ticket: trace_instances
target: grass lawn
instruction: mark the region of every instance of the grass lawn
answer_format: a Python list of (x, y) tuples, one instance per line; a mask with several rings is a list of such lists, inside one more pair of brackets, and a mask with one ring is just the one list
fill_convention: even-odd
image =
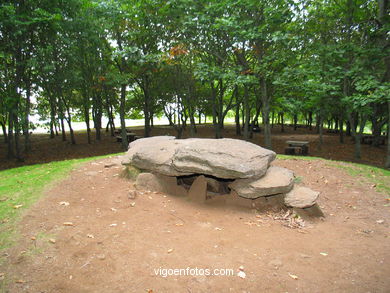
[(54, 183), (62, 179), (68, 175), (71, 170), (81, 163), (110, 156), (116, 156), (112, 153), (111, 155), (53, 162), (52, 163), (32, 165), (0, 171), (0, 250), (9, 247), (18, 237), (16, 225), (21, 214), (41, 197), (45, 189), (49, 187)]
[(390, 198), (390, 170), (385, 169), (372, 166), (355, 163), (339, 161), (329, 160), (324, 159), (319, 157), (303, 156), (299, 156), (279, 155), (278, 153), (277, 158), (280, 159), (289, 159), (318, 160), (322, 160), (326, 161), (328, 165), (346, 170), (351, 176), (363, 178), (368, 184), (375, 185), (375, 189), (379, 192), (385, 193)]

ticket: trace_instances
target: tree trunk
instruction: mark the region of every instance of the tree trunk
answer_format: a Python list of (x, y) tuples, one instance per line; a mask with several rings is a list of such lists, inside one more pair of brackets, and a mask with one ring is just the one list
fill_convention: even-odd
[(0, 121), (0, 125), (1, 125), (4, 138), (4, 143), (7, 144), (8, 142), (8, 138), (7, 131), (5, 123), (1, 122)]
[(149, 138), (151, 130), (150, 123), (150, 112), (149, 105), (150, 101), (149, 90), (149, 81), (147, 75), (144, 79), (144, 88), (143, 86), (144, 94), (144, 109), (143, 107), (144, 113), (144, 121), (145, 125), (144, 130), (144, 136)]
[(284, 113), (282, 113), (284, 112), (280, 113), (281, 121), (281, 132), (284, 132), (285, 131), (284, 126)]
[(88, 144), (91, 144), (91, 134), (90, 123), (89, 110), (87, 106), (84, 106), (84, 117), (87, 129), (87, 136)]
[(322, 150), (323, 140), (323, 118), (321, 113), (320, 112), (317, 116), (318, 122), (317, 120), (318, 126), (319, 139), (318, 150)]
[(343, 124), (344, 120), (342, 115), (340, 115), (339, 122), (339, 139), (340, 143), (344, 143), (344, 129), (343, 131), (344, 126)]
[(55, 135), (54, 130), (55, 127), (55, 130), (58, 136), (58, 134), (56, 125), (55, 112), (55, 107), (54, 102), (52, 96), (49, 91), (48, 96), (49, 94), (50, 112), (50, 138), (53, 139), (54, 139)]
[(249, 96), (247, 85), (244, 85), (244, 104), (245, 114), (244, 133), (244, 139), (247, 140), (249, 139), (249, 131), (250, 115)]
[(261, 88), (262, 96), (261, 94), (262, 99), (263, 111), (262, 110), (264, 129), (264, 135), (265, 147), (269, 149), (272, 149), (271, 133), (269, 114), (270, 110), (268, 93), (266, 80), (265, 78), (261, 78)]
[(16, 158), (19, 162), (23, 161), (23, 159), (21, 155), (20, 146), (20, 124), (17, 115), (14, 116), (15, 120), (14, 122), (15, 126), (14, 128), (15, 138), (15, 152)]
[(8, 126), (8, 153), (7, 155), (8, 159), (11, 159), (15, 157), (14, 146), (14, 136), (13, 131), (14, 131), (13, 127), (14, 123), (14, 112), (13, 114), (14, 109), (11, 109), (8, 116), (9, 121)]
[(346, 136), (351, 136), (351, 126), (350, 121), (347, 121), (346, 124)]
[(388, 107), (388, 121), (387, 138), (387, 153), (385, 166), (386, 168), (390, 168), (390, 99), (387, 103)]
[(365, 117), (361, 116), (360, 120), (360, 129), (361, 130), (357, 131), (358, 121), (359, 114), (355, 115), (353, 113), (349, 115), (350, 125), (351, 123), (351, 129), (352, 135), (354, 139), (354, 151), (355, 149), (354, 155), (355, 159), (361, 159), (361, 137), (364, 130), (365, 125), (366, 121)]
[(241, 135), (241, 131), (240, 118), (240, 104), (238, 100), (238, 94), (236, 97), (236, 106), (235, 117), (236, 131), (236, 135)]
[(126, 127), (125, 118), (125, 112), (126, 92), (126, 86), (125, 84), (121, 86), (120, 101), (120, 114), (121, 130), (122, 144), (122, 148), (123, 150), (127, 150), (128, 148), (128, 144)]
[(308, 120), (309, 124), (309, 129), (311, 132), (312, 128), (313, 117), (312, 113), (313, 114), (310, 110), (309, 115), (309, 120), (308, 118), (309, 122)]
[(221, 139), (221, 132), (220, 125), (217, 120), (217, 100), (216, 102), (217, 96), (216, 89), (214, 86), (213, 82), (212, 81), (210, 85), (211, 87), (212, 107), (213, 123), (215, 135), (215, 138), (219, 139), (220, 137)]
[(30, 84), (27, 85), (26, 94), (26, 100), (25, 111), (24, 130), (24, 140), (25, 138), (24, 145), (24, 149), (26, 153), (30, 151), (31, 147), (30, 146), (29, 124), (30, 103), (31, 89)]
[(294, 130), (295, 132), (297, 130), (297, 126), (298, 118), (297, 114), (294, 114), (293, 116)]

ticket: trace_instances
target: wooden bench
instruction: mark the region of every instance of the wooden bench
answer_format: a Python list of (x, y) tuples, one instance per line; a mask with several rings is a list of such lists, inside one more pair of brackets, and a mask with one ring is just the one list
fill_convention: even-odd
[[(115, 129), (114, 132), (114, 134), (119, 135), (121, 134), (121, 129), (119, 128), (120, 129)], [(131, 130), (132, 129), (126, 129), (127, 134), (128, 133), (132, 133)]]
[[(363, 135), (361, 138), (361, 143), (364, 144), (373, 144), (374, 140), (374, 136), (372, 135)], [(386, 137), (384, 136), (379, 136), (378, 139), (378, 144), (381, 145), (385, 145), (386, 139)]]
[[(136, 139), (137, 135), (134, 133), (127, 133), (127, 141), (130, 142), (134, 141)], [(116, 136), (117, 142), (122, 142), (122, 137), (123, 136), (120, 135)]]
[(288, 145), (285, 149), (285, 154), (288, 155), (308, 155), (308, 150), (309, 152), (308, 146), (309, 142), (307, 141), (286, 141), (287, 146)]

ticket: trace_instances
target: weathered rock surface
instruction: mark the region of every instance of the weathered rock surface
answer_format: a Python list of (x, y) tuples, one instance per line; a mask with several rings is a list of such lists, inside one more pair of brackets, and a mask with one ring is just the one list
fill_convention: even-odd
[(181, 172), (211, 175), (220, 178), (230, 179), (241, 178), (248, 178), (254, 176), (262, 176), (266, 171), (271, 161), (275, 159), (276, 154), (274, 152), (245, 141), (233, 139), (187, 139), (177, 150), (172, 162), (175, 169)]
[(140, 173), (137, 178), (135, 184), (136, 189), (141, 190), (145, 190), (158, 192), (170, 194), (175, 195), (186, 195), (186, 190), (181, 186), (177, 186), (177, 179), (174, 177), (166, 176), (158, 174), (146, 173)]
[(205, 202), (207, 195), (207, 181), (205, 177), (206, 176), (200, 175), (202, 176), (198, 176), (192, 184), (188, 192), (188, 197), (192, 200), (196, 202), (203, 203)]
[(131, 164), (137, 168), (150, 171), (169, 176), (180, 176), (194, 174), (198, 174), (211, 175), (220, 178), (230, 179), (243, 178), (249, 178), (255, 176), (259, 177), (265, 174), (271, 161), (275, 159), (276, 154), (272, 151), (263, 148), (251, 143), (240, 140), (232, 139), (175, 139), (172, 137), (161, 137), (156, 137), (140, 139), (131, 143), (129, 150), (124, 159), (122, 164)]
[(239, 196), (251, 199), (255, 199), (262, 196), (267, 196), (276, 194), (285, 193), (289, 192), (292, 188), (294, 183), (294, 176), (293, 172), (287, 169), (281, 167), (271, 166), (263, 177), (256, 179), (238, 179), (228, 185), (232, 190), (236, 191)]
[(156, 136), (158, 137), (143, 138), (130, 143), (128, 152), (126, 153), (125, 157), (122, 161), (122, 164), (126, 165), (130, 164), (142, 170), (150, 171), (169, 176), (177, 176), (186, 175), (185, 173), (177, 171), (172, 165), (172, 159), (176, 151), (178, 145), (180, 141), (171, 136)]
[(312, 190), (310, 188), (299, 186), (294, 186), (294, 187), (291, 191), (286, 194), (284, 199), (285, 203), (285, 205), (289, 207), (302, 208), (307, 208), (313, 206), (318, 198), (320, 193)]

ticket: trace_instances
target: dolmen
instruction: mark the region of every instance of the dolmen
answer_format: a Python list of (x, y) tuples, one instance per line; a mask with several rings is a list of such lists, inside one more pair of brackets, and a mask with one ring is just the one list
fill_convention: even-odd
[(129, 144), (129, 148), (122, 161), (129, 173), (136, 174), (135, 187), (140, 190), (147, 190), (175, 195), (186, 196), (193, 201), (203, 203), (223, 202), (246, 207), (260, 209), (274, 205), (281, 205), (292, 208), (303, 209), (315, 206), (320, 193), (299, 185), (295, 185), (294, 173), (286, 168), (270, 165), (276, 156), (275, 152), (243, 140), (225, 138), (221, 139), (202, 139), (198, 138), (178, 139), (172, 136), (158, 136), (139, 139)]

